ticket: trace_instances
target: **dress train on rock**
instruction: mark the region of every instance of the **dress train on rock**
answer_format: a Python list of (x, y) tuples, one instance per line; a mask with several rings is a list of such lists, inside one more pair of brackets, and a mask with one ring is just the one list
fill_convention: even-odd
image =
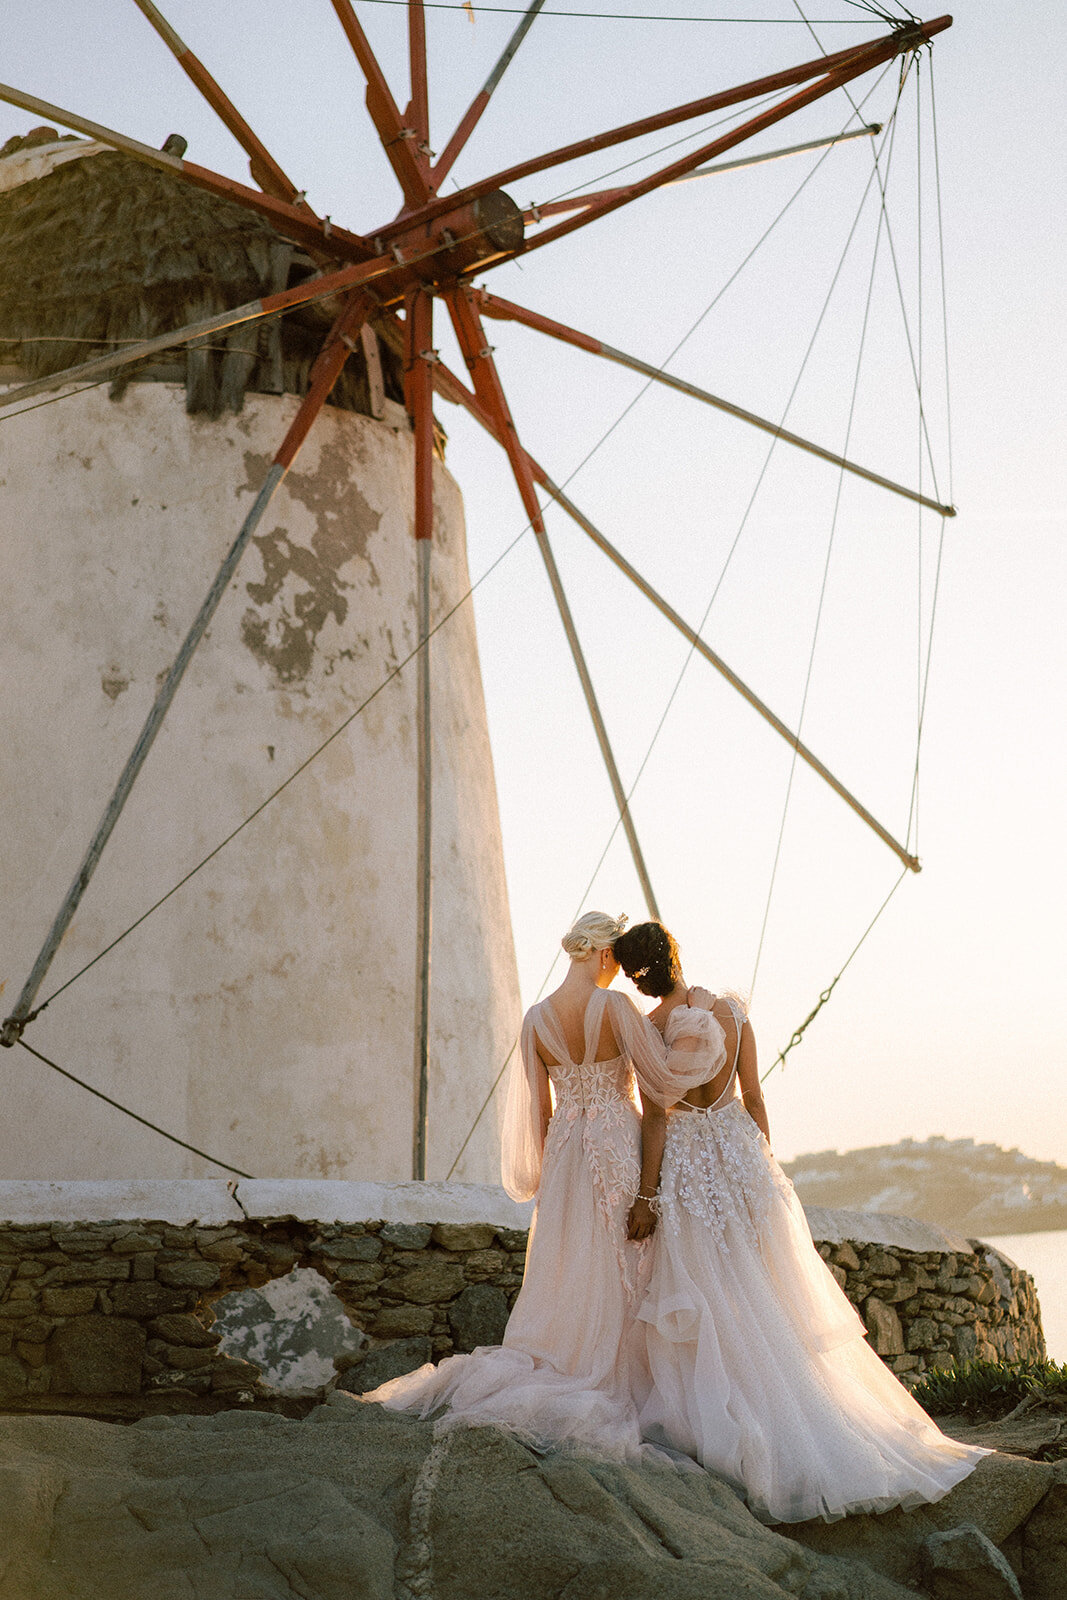
[[(669, 1112), (651, 1282), (638, 1316), (645, 1330), (649, 1386), (640, 1397), (640, 1422), (645, 1438), (683, 1451), (739, 1488), (755, 1515), (768, 1522), (791, 1522), (935, 1502), (972, 1470), (984, 1452), (946, 1438), (866, 1342), (864, 1325), (815, 1249), (802, 1206), (737, 1093), (735, 1071), (715, 1104), (704, 1111), (682, 1104)], [(675, 1012), (667, 1020), (668, 1043), (684, 1029), (688, 1014)], [(744, 1016), (737, 1007), (738, 1053)]]

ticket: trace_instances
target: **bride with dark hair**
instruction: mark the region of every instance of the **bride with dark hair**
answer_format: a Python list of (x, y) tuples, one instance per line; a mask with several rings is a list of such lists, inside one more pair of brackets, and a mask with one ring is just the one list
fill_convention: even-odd
[[(710, 1077), (723, 1057), (723, 1030), (706, 1010), (692, 1013), (683, 1037), (668, 1047), (627, 995), (608, 989), (620, 969), (611, 948), (626, 921), (594, 911), (583, 916), (561, 940), (571, 964), (559, 989), (528, 1011), (522, 1025), (519, 1056), (511, 1068), (502, 1133), (502, 1179), (511, 1197), (537, 1200), (523, 1282), (500, 1347), (482, 1347), (389, 1382), (363, 1398), (424, 1416), (442, 1411), (442, 1425), (497, 1423), (536, 1447), (564, 1446), (627, 1460), (663, 1452), (642, 1443), (635, 1396), (648, 1391), (637, 1313), (651, 1274), (649, 1238), (657, 1223), (651, 1204), (658, 1181), (665, 1129), (664, 1104)], [(639, 1086), (643, 1112), (638, 1111), (634, 1086)]]
[(709, 1006), (724, 1035), (725, 1051), (700, 1085), (678, 1083), (675, 1102), (668, 1111), (650, 1284), (637, 1314), (644, 1331), (647, 1365), (636, 1363), (640, 1424), (645, 1439), (685, 1453), (737, 1486), (756, 1515), (769, 1522), (791, 1522), (929, 1503), (942, 1497), (988, 1453), (946, 1438), (866, 1342), (864, 1325), (815, 1249), (802, 1207), (772, 1153), (752, 1028), (741, 1001), (686, 990), (676, 942), (655, 922), (638, 925), (614, 940), (613, 953), (641, 993), (660, 1000), (648, 1017), (673, 1052), (693, 1025), (689, 999)]

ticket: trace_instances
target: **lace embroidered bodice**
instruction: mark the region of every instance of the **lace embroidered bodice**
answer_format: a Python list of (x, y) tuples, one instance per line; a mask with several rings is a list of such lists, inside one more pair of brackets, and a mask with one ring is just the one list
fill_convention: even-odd
[[(578, 1138), (591, 1173), (597, 1206), (614, 1239), (620, 1266), (628, 1292), (636, 1292), (635, 1251), (624, 1247), (625, 1233), (624, 1219), (640, 1183), (640, 1122), (636, 1100), (634, 1073), (628, 1056), (620, 1055), (610, 1060), (575, 1062), (567, 1056), (547, 1067), (555, 1104), (545, 1143), (544, 1161), (550, 1161), (567, 1141)], [(636, 1253), (638, 1258), (645, 1252), (642, 1246)]]
[[(731, 1001), (730, 1006), (738, 1032), (731, 1075), (713, 1104), (701, 1109), (682, 1102), (669, 1111), (666, 1146), (661, 1178), (660, 1204), (665, 1226), (678, 1232), (681, 1207), (716, 1233), (728, 1254), (724, 1233), (727, 1222), (739, 1223), (748, 1248), (754, 1245), (773, 1206), (793, 1193), (791, 1184), (774, 1159), (764, 1137), (744, 1107), (738, 1091), (737, 1071), (744, 1014), (740, 1006)], [(670, 1017), (665, 1037), (671, 1039)]]
[[(546, 1060), (557, 1064), (548, 1068), (557, 1102), (544, 1155), (561, 1136), (561, 1127), (580, 1122), (599, 1151), (598, 1165), (613, 1206), (625, 1183), (635, 1191), (639, 1123), (636, 1110), (635, 1079), (641, 1095), (669, 1106), (694, 1086), (715, 1075), (725, 1061), (724, 1032), (711, 1013), (679, 1007), (674, 1015), (684, 1011), (688, 1024), (679, 1018), (671, 1041), (665, 1042), (628, 997), (621, 993), (596, 989), (587, 1003), (584, 1021), (584, 1054), (581, 1062), (574, 1061), (550, 998), (531, 1007), (524, 1018), (520, 1055), (514, 1064), (509, 1082), (502, 1138), (502, 1181), (511, 1197), (525, 1200), (536, 1193), (541, 1179), (542, 1156), (539, 1109), (539, 1085)], [(594, 1059), (606, 1019), (621, 1053), (612, 1061)], [(624, 1128), (630, 1155), (624, 1159), (620, 1142)], [(605, 1147), (614, 1139), (613, 1152)]]
[[(584, 1020), (584, 1057), (574, 1060), (550, 998), (532, 1007), (525, 1018), (522, 1039), (522, 1076), (513, 1075), (504, 1132), (504, 1179), (510, 1193), (524, 1197), (540, 1182), (542, 1158), (546, 1175), (570, 1141), (578, 1140), (592, 1185), (596, 1206), (611, 1240), (628, 1293), (636, 1293), (636, 1275), (646, 1251), (626, 1241), (626, 1216), (640, 1183), (640, 1123), (636, 1091), (667, 1104), (713, 1074), (725, 1059), (722, 1028), (708, 1012), (687, 1012), (693, 1022), (687, 1043), (672, 1050), (625, 995), (596, 989), (587, 1004)], [(538, 1102), (537, 1081), (543, 1064), (548, 1073), (555, 1103), (542, 1153), (534, 1117)], [(594, 1058), (606, 1019), (621, 1052), (609, 1061)]]

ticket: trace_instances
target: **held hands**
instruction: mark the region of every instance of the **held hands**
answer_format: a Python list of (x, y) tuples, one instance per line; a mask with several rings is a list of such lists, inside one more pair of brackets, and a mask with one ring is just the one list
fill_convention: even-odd
[(637, 1198), (633, 1203), (628, 1214), (627, 1225), (627, 1238), (632, 1241), (642, 1240), (651, 1236), (655, 1230), (657, 1219), (651, 1204), (648, 1200)]
[(687, 1004), (692, 1008), (711, 1011), (715, 1001), (715, 996), (703, 986), (693, 986), (688, 991)]

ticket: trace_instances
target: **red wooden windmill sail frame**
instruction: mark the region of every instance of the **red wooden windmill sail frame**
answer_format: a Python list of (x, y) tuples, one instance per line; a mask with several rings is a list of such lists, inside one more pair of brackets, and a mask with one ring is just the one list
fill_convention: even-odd
[[(278, 312), (307, 299), (328, 299), (336, 316), (313, 370), (309, 386), (252, 507), (179, 652), (18, 1001), (0, 1031), (0, 1042), (14, 1044), (33, 1015), (33, 1002), (184, 673), (248, 541), (299, 450), (370, 315), (395, 314), (404, 338), (405, 399), (414, 435), (414, 531), (419, 563), (419, 866), (416, 1106), (413, 1167), (416, 1177), (425, 1175), (431, 901), (430, 816), (429, 580), (433, 526), (434, 390), (464, 405), (504, 448), (547, 570), (649, 910), (657, 915), (655, 899), (599, 707), (546, 533), (535, 485), (546, 487), (644, 591), (914, 871), (920, 864), (853, 798), (560, 494), (521, 445), (482, 321), (482, 313), (510, 317), (615, 360), (622, 353), (507, 302), (473, 292), (471, 277), (550, 243), (698, 168), (801, 109), (901, 54), (917, 51), (952, 23), (948, 15), (926, 23), (909, 21), (876, 39), (618, 127), (510, 166), (444, 197), (438, 193), (544, 0), (530, 4), (492, 74), (465, 113), (435, 164), (431, 152), (424, 0), (408, 0), (410, 101), (401, 111), (349, 0), (329, 0), (367, 83), (367, 111), (404, 196), (399, 214), (366, 236), (317, 216), (211, 75), (150, 0), (134, 0), (197, 88), (247, 153), (257, 190), (1, 84), (0, 97), (175, 173), (193, 185), (255, 211), (286, 236), (304, 245), (324, 270), (322, 277), (196, 326), (195, 334)], [(761, 96), (782, 97), (745, 122), (632, 184), (572, 198), (567, 217), (526, 239), (522, 214), (503, 186), (582, 157)], [(8, 393), (4, 406), (35, 391), (114, 367), (194, 337), (189, 327)], [(433, 348), (434, 302), (444, 300), (471, 377), (473, 391), (442, 367)], [(947, 516), (952, 509), (915, 495)]]

